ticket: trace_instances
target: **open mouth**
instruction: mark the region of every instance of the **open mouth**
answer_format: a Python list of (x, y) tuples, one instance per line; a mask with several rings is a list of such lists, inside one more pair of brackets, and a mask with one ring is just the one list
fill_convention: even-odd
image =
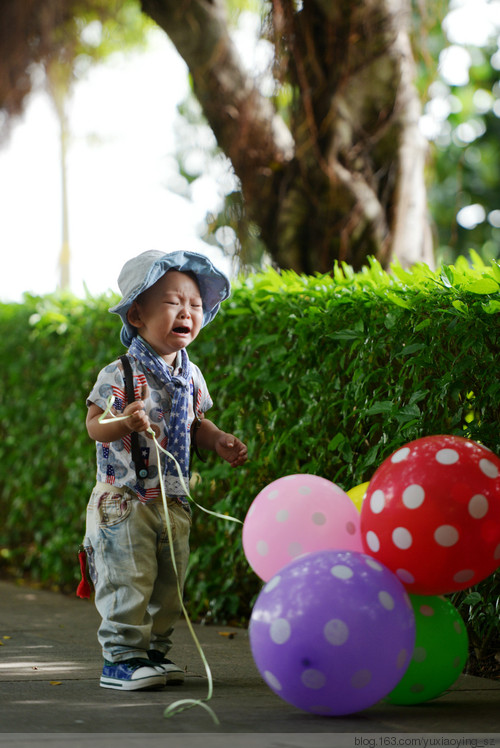
[(189, 334), (190, 330), (190, 328), (184, 326), (180, 326), (180, 327), (173, 328), (173, 332), (177, 334)]

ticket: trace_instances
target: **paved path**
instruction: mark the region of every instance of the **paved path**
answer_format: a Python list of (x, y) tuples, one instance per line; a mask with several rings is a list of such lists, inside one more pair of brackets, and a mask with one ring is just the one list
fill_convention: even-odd
[(186, 684), (157, 691), (121, 692), (98, 687), (102, 661), (96, 637), (98, 618), (93, 602), (0, 581), (0, 746), (19, 748), (29, 745), (94, 746), (137, 746), (141, 748), (179, 746), (186, 748), (283, 746), (369, 748), (409, 745), (425, 748), (424, 736), (442, 740), (434, 745), (467, 745), (466, 740), (481, 739), (476, 745), (500, 745), (500, 682), (462, 675), (452, 689), (433, 702), (407, 707), (379, 703), (358, 714), (341, 717), (321, 717), (300, 711), (278, 698), (261, 679), (252, 659), (246, 630), (212, 626), (194, 626), (213, 675), (214, 687), (210, 705), (221, 723), (216, 726), (207, 712), (199, 706), (166, 719), (162, 716), (167, 705), (180, 698), (205, 699), (208, 687), (205, 670), (185, 622), (180, 623), (174, 635), (173, 659), (187, 671)]

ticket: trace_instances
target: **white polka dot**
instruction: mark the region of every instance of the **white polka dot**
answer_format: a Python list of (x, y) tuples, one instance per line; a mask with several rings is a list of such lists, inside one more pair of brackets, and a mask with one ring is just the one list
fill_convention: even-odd
[(292, 542), (288, 545), (288, 553), (291, 558), (295, 558), (299, 556), (303, 553), (302, 545), (299, 542), (296, 541)]
[(267, 499), (272, 500), (276, 499), (280, 494), (280, 491), (276, 489), (271, 491), (270, 491), (268, 495), (267, 494)]
[(445, 448), (438, 451), (435, 456), (436, 461), (443, 465), (451, 465), (456, 463), (459, 459), (459, 453), (453, 449)]
[(320, 526), (326, 524), (326, 517), (323, 513), (319, 512), (315, 512), (311, 517), (313, 524)]
[(273, 642), (277, 644), (282, 644), (286, 642), (289, 638), (291, 633), (291, 629), (290, 624), (285, 618), (280, 618), (275, 620), (271, 623), (270, 630), (270, 636)]
[(276, 514), (276, 521), (280, 522), (285, 522), (289, 519), (289, 514), (288, 510), (284, 509), (280, 509)]
[(331, 573), (334, 577), (345, 580), (349, 579), (353, 576), (353, 572), (351, 568), (345, 565), (338, 564), (331, 568)]
[(276, 575), (266, 584), (263, 591), (266, 593), (268, 593), (275, 589), (280, 583), (281, 581), (281, 577), (280, 575)]
[(493, 555), (494, 560), (500, 560), (500, 543), (496, 548)]
[(379, 592), (378, 597), (379, 601), (383, 607), (387, 610), (393, 610), (395, 605), (393, 597), (386, 591), (383, 590)]
[(475, 494), (469, 502), (468, 509), (470, 516), (476, 519), (481, 519), (487, 514), (489, 507), (488, 500), (484, 495), (480, 494)]
[(430, 606), (425, 604), (420, 606), (419, 611), (423, 616), (429, 617), (433, 616), (435, 612), (434, 609)]
[(475, 575), (475, 571), (468, 569), (463, 569), (455, 574), (452, 579), (457, 583), (461, 584), (466, 583), (473, 579)]
[(311, 669), (304, 670), (301, 676), (301, 680), (304, 686), (307, 688), (316, 690), (321, 688), (325, 685), (326, 681), (326, 676), (320, 671), (316, 669), (311, 668)]
[(368, 531), (366, 535), (366, 542), (368, 546), (372, 552), (378, 552), (380, 549), (380, 541), (377, 535), (372, 531)]
[(391, 458), (391, 462), (394, 463), (398, 463), (406, 459), (410, 453), (410, 448), (406, 447), (403, 447), (403, 448), (394, 453)]
[(396, 573), (396, 575), (401, 581), (402, 582), (406, 584), (413, 584), (415, 581), (415, 577), (408, 570), (404, 569), (397, 569), (395, 573)]
[(405, 507), (409, 509), (415, 509), (420, 507), (424, 501), (425, 495), (424, 489), (420, 485), (416, 484), (412, 484), (404, 490), (402, 499)]
[(379, 514), (384, 509), (385, 503), (385, 496), (383, 490), (375, 490), (373, 494), (371, 495), (370, 500), (370, 507), (371, 511), (375, 514)]
[(257, 542), (256, 547), (257, 552), (260, 556), (264, 556), (268, 554), (269, 550), (268, 544), (265, 540), (261, 540)]
[(420, 663), (424, 661), (427, 657), (427, 652), (425, 648), (423, 647), (415, 647), (412, 658), (414, 662)]
[(408, 653), (407, 654), (407, 650), (403, 648), (398, 654), (396, 665), (397, 669), (401, 669), (406, 666)]
[(383, 571), (383, 566), (379, 563), (373, 559), (369, 558), (366, 559), (366, 564), (376, 571)]
[(480, 468), (484, 475), (490, 478), (498, 478), (499, 472), (497, 466), (489, 460), (485, 459), (481, 459), (479, 464)]
[(280, 682), (271, 672), (266, 670), (264, 673), (264, 678), (271, 688), (275, 689), (276, 690), (282, 690), (282, 686)]
[(411, 547), (413, 541), (411, 533), (405, 528), (399, 527), (395, 528), (392, 534), (392, 539), (395, 546), (401, 550), (405, 550)]
[(302, 495), (309, 495), (311, 492), (311, 488), (308, 486), (300, 486), (298, 489), (298, 493)]
[(356, 689), (361, 689), (367, 686), (370, 682), (372, 678), (371, 672), (367, 669), (362, 669), (358, 671), (351, 677), (350, 682), (351, 686)]
[(434, 538), (437, 544), (443, 547), (450, 547), (454, 545), (458, 542), (459, 538), (459, 534), (456, 528), (450, 525), (442, 525), (435, 530), (434, 534)]
[(349, 637), (349, 629), (345, 622), (339, 619), (330, 619), (325, 625), (323, 631), (326, 641), (332, 645), (339, 646), (343, 645)]

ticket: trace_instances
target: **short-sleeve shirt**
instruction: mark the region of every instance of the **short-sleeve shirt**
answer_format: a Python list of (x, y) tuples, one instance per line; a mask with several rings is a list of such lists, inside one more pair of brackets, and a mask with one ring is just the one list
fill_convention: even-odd
[[(157, 456), (153, 440), (139, 432), (139, 445), (149, 474), (144, 480), (137, 477), (131, 451), (131, 439), (129, 434), (119, 440), (108, 443), (96, 442), (97, 464), (97, 481), (121, 487), (127, 487), (134, 491), (142, 502), (147, 502), (160, 496), (161, 492), (158, 474)], [(161, 447), (168, 450), (168, 426), (172, 401), (162, 384), (148, 368), (129, 354), (129, 358), (132, 368), (135, 398), (143, 400), (146, 413), (156, 434), (157, 440)], [(99, 372), (96, 382), (87, 399), (87, 406), (93, 403), (104, 411), (107, 407), (109, 396), (113, 396), (113, 407), (118, 415), (128, 406), (122, 362), (115, 360)], [(204, 378), (199, 368), (191, 362), (192, 380), (191, 378), (187, 428), (189, 432), (195, 413), (200, 419), (213, 404)], [(175, 374), (180, 364), (179, 355), (172, 370)]]

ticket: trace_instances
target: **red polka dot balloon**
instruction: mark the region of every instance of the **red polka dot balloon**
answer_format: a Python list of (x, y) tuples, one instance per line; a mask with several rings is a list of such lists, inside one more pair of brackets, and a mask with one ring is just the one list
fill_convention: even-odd
[(441, 435), (427, 437), (410, 442), (394, 453), (381, 464), (370, 482), (361, 512), (361, 533), (364, 550), (394, 572), (410, 593), (420, 595), (438, 595), (448, 593), (474, 585), (491, 574), (500, 564), (500, 458), (483, 446), (461, 437)]

